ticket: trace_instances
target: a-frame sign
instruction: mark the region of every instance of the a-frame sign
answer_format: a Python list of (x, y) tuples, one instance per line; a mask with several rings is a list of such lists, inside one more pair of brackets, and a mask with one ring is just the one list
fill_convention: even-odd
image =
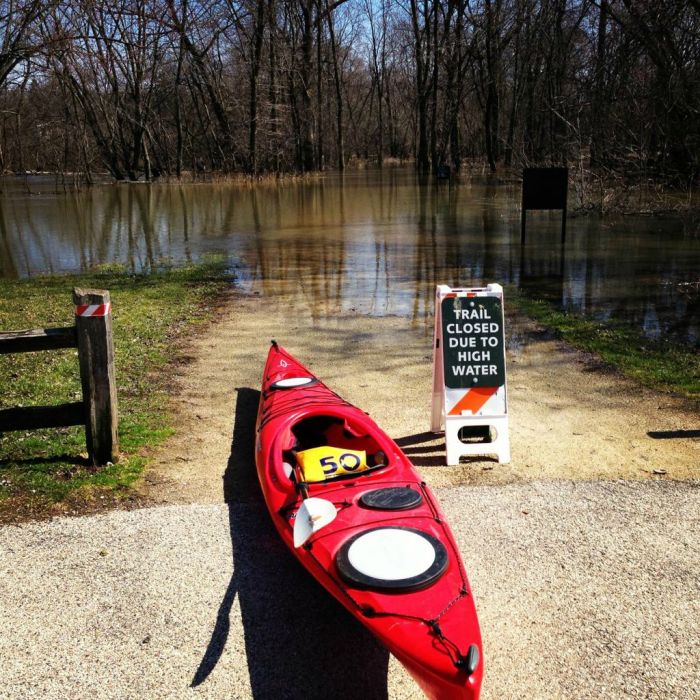
[(506, 379), (503, 301), (503, 290), (500, 284), (490, 284), (482, 288), (451, 288), (446, 285), (439, 285), (436, 290), (435, 323), (433, 354), (433, 389), (431, 419), (431, 432), (440, 432), (444, 424), (447, 464), (458, 464), (461, 456), (496, 455), (501, 463), (510, 461)]

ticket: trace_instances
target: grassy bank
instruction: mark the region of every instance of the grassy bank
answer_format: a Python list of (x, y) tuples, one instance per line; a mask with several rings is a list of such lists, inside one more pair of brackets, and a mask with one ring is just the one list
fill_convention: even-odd
[[(120, 423), (119, 430), (121, 457), (119, 463), (95, 470), (87, 463), (84, 431), (81, 427), (0, 433), (0, 519), (18, 514), (38, 514), (80, 509), (120, 498), (141, 472), (146, 461), (145, 451), (172, 433), (167, 407), (169, 374), (163, 369), (180, 359), (178, 340), (214, 314), (219, 296), (230, 284), (223, 260), (211, 260), (199, 265), (155, 271), (147, 275), (132, 275), (119, 268), (109, 267), (90, 275), (41, 277), (17, 281), (0, 280), (0, 331), (73, 325), (72, 287), (107, 288), (111, 293)], [(82, 400), (76, 349), (54, 351), (0, 356), (0, 408), (53, 404)]]
[(511, 289), (507, 300), (524, 313), (555, 332), (565, 341), (575, 347), (599, 356), (604, 362), (646, 386), (675, 393), (691, 400), (700, 401), (700, 355), (691, 348), (665, 340), (649, 340), (638, 330), (622, 323), (602, 323), (559, 310), (546, 301), (531, 298)]

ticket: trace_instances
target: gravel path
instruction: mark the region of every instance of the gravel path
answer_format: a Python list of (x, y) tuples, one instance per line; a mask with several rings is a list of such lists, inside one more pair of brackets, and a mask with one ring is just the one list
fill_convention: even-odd
[[(225, 505), (178, 505), (0, 528), (0, 698), (196, 698), (258, 699), (333, 698), (421, 698), (413, 683), (383, 649), (297, 565), (278, 539), (258, 496)], [(452, 524), (471, 577), (484, 637), (486, 669), (483, 698), (696, 698), (700, 680), (700, 482), (538, 481), (498, 486), (460, 486), (438, 489), (438, 496)]]

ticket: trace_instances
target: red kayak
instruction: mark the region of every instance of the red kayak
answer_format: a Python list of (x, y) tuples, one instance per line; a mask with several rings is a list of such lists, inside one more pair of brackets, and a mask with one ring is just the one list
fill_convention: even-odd
[(265, 367), (257, 423), (256, 460), (259, 478), (269, 511), (282, 539), (311, 574), (388, 648), (412, 675), (428, 697), (437, 700), (471, 700), (479, 697), (483, 671), (481, 639), (477, 616), (466, 572), (450, 530), (433, 494), (398, 446), (362, 411), (336, 395), (299, 362), (273, 341)]

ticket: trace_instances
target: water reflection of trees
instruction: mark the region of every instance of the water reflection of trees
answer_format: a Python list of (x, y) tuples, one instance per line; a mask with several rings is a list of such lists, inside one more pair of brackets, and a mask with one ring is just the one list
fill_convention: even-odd
[(0, 272), (4, 278), (17, 278), (19, 273), (16, 260), (19, 256), (18, 251), (14, 250), (14, 242), (10, 237), (5, 211), (5, 206), (2, 200), (0, 200)]
[(38, 272), (85, 271), (99, 263), (120, 262), (131, 272), (150, 269), (167, 259), (188, 262), (212, 251), (223, 252), (237, 263), (239, 285), (272, 297), (281, 295), (308, 310), (313, 320), (321, 321), (343, 312), (402, 315), (429, 334), (436, 283), (464, 286), (510, 282), (572, 310), (602, 318), (622, 318), (654, 333), (672, 331), (680, 337), (698, 342), (697, 297), (679, 295), (676, 283), (694, 279), (700, 266), (699, 245), (669, 223), (661, 233), (627, 219), (608, 224), (587, 216), (570, 220), (566, 247), (559, 245), (559, 216), (541, 213), (528, 217), (527, 246), (519, 247), (518, 187), (511, 190), (494, 181), (438, 185), (433, 180), (421, 181), (409, 170), (389, 169), (379, 174), (368, 172), (274, 186), (238, 188), (226, 184), (109, 186), (79, 193), (32, 198), (18, 195), (0, 197), (0, 273), (5, 277), (25, 276)]
[(521, 251), (519, 286), (530, 295), (548, 300), (564, 309), (596, 319), (638, 327), (649, 337), (659, 338), (669, 334), (678, 340), (700, 345), (700, 317), (697, 298), (679, 293), (679, 281), (692, 278), (700, 267), (700, 251), (696, 247), (685, 248), (687, 234), (675, 228), (669, 228), (664, 235), (654, 235), (640, 228), (634, 220), (611, 221), (606, 225), (597, 218), (585, 217), (575, 220), (568, 227), (573, 232), (564, 245), (559, 242), (559, 219), (555, 216), (541, 215), (532, 218), (538, 227)]

